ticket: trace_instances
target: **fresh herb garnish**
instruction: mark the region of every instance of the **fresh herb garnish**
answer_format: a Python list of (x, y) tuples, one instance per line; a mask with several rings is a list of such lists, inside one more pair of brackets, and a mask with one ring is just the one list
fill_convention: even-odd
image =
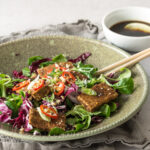
[(20, 92), (19, 92), (21, 96), (25, 98), (25, 92), (21, 90)]
[(50, 130), (48, 135), (52, 136), (53, 135), (59, 135), (65, 133), (65, 131), (61, 128), (55, 127)]
[(48, 76), (55, 77), (59, 77), (62, 73), (63, 72), (59, 70), (55, 71), (57, 70), (54, 68), (51, 73), (48, 74)]
[(12, 79), (12, 82), (21, 82), (25, 81), (25, 79), (21, 79), (17, 78), (18, 79)]
[(52, 61), (47, 61), (40, 64), (40, 67), (44, 67), (49, 65), (52, 64), (62, 62), (67, 62), (67, 60), (65, 56), (61, 54), (59, 55), (58, 55), (52, 58)]
[(17, 116), (18, 115), (18, 111), (20, 107), (23, 102), (22, 97), (21, 95), (12, 94), (6, 98), (8, 100), (4, 103), (12, 110), (12, 116), (13, 118)]
[(81, 89), (81, 93), (83, 93), (89, 95), (95, 95), (96, 97), (97, 94), (95, 90), (94, 92), (94, 90), (90, 88), (82, 87)]
[(53, 94), (49, 97), (47, 96), (42, 99), (49, 102), (50, 102), (54, 101), (55, 97), (54, 93), (51, 93)]
[(77, 77), (76, 81), (75, 82), (78, 87), (85, 87), (90, 88), (95, 85), (95, 84), (100, 82), (100, 79), (94, 78), (81, 80)]
[(31, 76), (30, 71), (30, 69), (26, 67), (22, 69), (22, 72), (24, 76), (30, 77)]
[(52, 58), (52, 60), (55, 64), (56, 61), (57, 63), (62, 62), (67, 62), (67, 60), (65, 56), (61, 54), (59, 55), (58, 55)]
[(40, 60), (44, 58), (40, 56), (32, 56), (34, 57), (30, 57), (28, 60), (28, 65), (30, 65), (34, 62), (38, 60)]
[(47, 61), (42, 63), (41, 62), (40, 67), (45, 67), (51, 64), (53, 64), (55, 63), (51, 61)]

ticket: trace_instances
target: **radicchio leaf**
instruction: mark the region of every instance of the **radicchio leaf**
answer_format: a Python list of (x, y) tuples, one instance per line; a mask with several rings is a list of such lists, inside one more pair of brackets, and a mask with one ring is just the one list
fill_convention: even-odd
[(74, 103), (79, 104), (79, 103), (76, 98), (78, 94), (78, 86), (76, 84), (72, 84), (71, 87), (68, 88), (65, 94), (65, 98), (66, 96)]
[(6, 104), (2, 101), (4, 99), (2, 98), (1, 97), (0, 106), (0, 122), (5, 123), (7, 123), (11, 120), (12, 110), (9, 109)]
[(15, 127), (19, 128), (24, 127), (24, 131), (28, 132), (28, 131), (32, 130), (32, 127), (29, 123), (29, 111), (32, 106), (32, 103), (28, 100), (27, 96), (23, 101), (23, 103), (20, 108), (19, 110), (19, 114), (18, 117), (13, 120), (14, 122), (13, 127)]
[(36, 72), (36, 71), (39, 67), (40, 64), (44, 62), (51, 61), (51, 58), (45, 58), (34, 62), (29, 66), (30, 70), (31, 73)]
[(12, 73), (14, 78), (25, 79), (27, 79), (27, 77), (23, 75), (22, 71), (19, 72), (15, 70), (14, 69), (13, 73)]
[(80, 61), (83, 62), (90, 56), (91, 56), (91, 53), (89, 52), (87, 52), (80, 55), (80, 56), (75, 59), (70, 59), (67, 61), (73, 62), (71, 63), (76, 63)]
[(77, 85), (73, 83), (71, 86), (71, 87), (68, 88), (65, 94), (65, 97), (69, 95), (69, 94), (73, 92), (77, 92), (78, 90), (78, 86)]

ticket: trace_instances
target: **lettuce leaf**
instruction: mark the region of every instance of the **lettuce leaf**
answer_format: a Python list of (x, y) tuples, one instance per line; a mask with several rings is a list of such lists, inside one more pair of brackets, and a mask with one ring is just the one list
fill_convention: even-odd
[(96, 97), (97, 94), (95, 90), (94, 92), (94, 90), (90, 88), (82, 87), (81, 89), (81, 93), (83, 93), (89, 95), (95, 95)]
[(30, 57), (28, 60), (28, 65), (30, 65), (34, 62), (42, 59), (44, 58), (40, 56), (32, 56), (34, 57)]
[[(130, 70), (126, 68), (123, 68), (119, 71), (121, 71), (121, 73), (118, 78), (115, 79), (109, 78), (102, 74), (99, 79), (101, 81), (99, 82), (104, 82), (115, 89), (119, 91), (120, 93), (125, 94), (129, 94), (133, 93), (134, 89), (134, 82), (132, 77), (131, 76), (131, 72)], [(113, 81), (117, 81), (116, 83), (112, 84), (108, 81), (108, 79)]]
[(30, 69), (26, 67), (22, 69), (22, 72), (24, 76), (30, 77), (31, 76)]
[(92, 78), (94, 74), (97, 70), (97, 68), (94, 68), (94, 66), (90, 64), (84, 64), (80, 61), (81, 62), (76, 63), (74, 68), (72, 70), (79, 72), (85, 75), (90, 79)]
[(59, 55), (58, 55), (52, 58), (52, 62), (55, 62), (53, 63), (58, 62), (56, 63), (63, 62), (67, 62), (67, 61), (66, 57), (62, 54), (61, 54)]

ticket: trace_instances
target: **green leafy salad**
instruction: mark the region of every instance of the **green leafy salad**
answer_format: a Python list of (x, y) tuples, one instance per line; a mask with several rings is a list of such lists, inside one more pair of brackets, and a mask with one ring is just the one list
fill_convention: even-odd
[(119, 73), (115, 74), (112, 73), (107, 76), (103, 74), (96, 76), (97, 68), (90, 64), (85, 64), (84, 61), (92, 54), (87, 52), (74, 59), (69, 59), (62, 54), (56, 56), (52, 58), (44, 58), (40, 56), (34, 56), (28, 59), (28, 66), (24, 68), (20, 71), (14, 70), (11, 77), (6, 74), (0, 73), (0, 122), (12, 125), (13, 128), (17, 128), (22, 132), (20, 133), (28, 132), (35, 135), (56, 135), (74, 133), (90, 128), (90, 127), (102, 122), (105, 118), (109, 118), (113, 114), (117, 112), (121, 105), (120, 100), (120, 94), (131, 94), (134, 90), (134, 84), (130, 70), (126, 68), (122, 68)]

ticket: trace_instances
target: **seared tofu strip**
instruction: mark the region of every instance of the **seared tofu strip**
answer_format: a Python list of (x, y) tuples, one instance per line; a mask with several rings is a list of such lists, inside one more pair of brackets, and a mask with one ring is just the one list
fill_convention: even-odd
[(61, 67), (63, 67), (67, 69), (72, 69), (74, 67), (72, 62), (60, 62), (58, 65)]
[(71, 69), (74, 67), (72, 62), (63, 62), (59, 63), (60, 66), (68, 69), (70, 69), (72, 71), (70, 71), (77, 79), (77, 77), (82, 80), (87, 79), (87, 77), (83, 74), (79, 72), (75, 71), (72, 70)]
[(81, 93), (78, 97), (77, 95), (77, 100), (79, 101), (81, 105), (83, 105), (86, 110), (92, 112), (98, 109), (102, 104), (107, 103), (112, 100), (116, 99), (118, 97), (118, 93), (112, 88), (106, 84), (104, 83), (100, 83), (95, 85), (91, 88), (97, 92), (97, 96), (93, 96)]
[(29, 123), (34, 127), (42, 130), (43, 131), (50, 131), (52, 128), (57, 127), (61, 128), (65, 130), (66, 123), (64, 122), (66, 122), (66, 118), (64, 114), (62, 113), (60, 113), (57, 119), (51, 119), (51, 122), (46, 121), (41, 118), (39, 113), (36, 109), (32, 108), (31, 110), (30, 108), (29, 115)]
[(83, 74), (79, 72), (75, 71), (71, 71), (72, 74), (77, 78), (77, 77), (81, 80), (83, 80), (88, 79), (86, 78), (88, 77)]
[[(51, 64), (47, 66), (39, 69), (37, 71), (40, 76), (40, 77), (44, 77), (48, 75), (46, 74), (51, 70), (52, 71), (56, 66), (57, 68), (57, 63), (56, 65), (52, 64)], [(70, 70), (74, 67), (72, 62), (62, 62), (58, 64), (59, 67), (63, 67), (67, 69), (68, 70), (69, 69)], [(75, 71), (70, 71), (76, 78), (79, 77), (79, 79), (83, 80), (88, 78), (83, 74), (79, 72)]]
[(50, 87), (45, 85), (43, 87), (35, 91), (33, 90), (31, 90), (31, 94), (34, 99), (38, 101), (39, 101), (44, 97), (48, 95), (51, 91)]

